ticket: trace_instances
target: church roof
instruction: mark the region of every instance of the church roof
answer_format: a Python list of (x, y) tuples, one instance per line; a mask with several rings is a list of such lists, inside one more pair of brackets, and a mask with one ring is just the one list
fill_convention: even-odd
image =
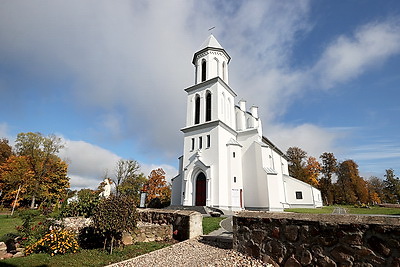
[(205, 48), (211, 47), (216, 48), (223, 49), (223, 48), (213, 35), (211, 34), (203, 43), (200, 47), (199, 50), (201, 50)]
[(277, 147), (267, 138), (264, 136), (262, 136), (262, 142), (268, 145), (269, 146), (280, 155), (284, 158), (287, 159), (287, 157), (285, 153), (284, 153)]
[(228, 141), (227, 145), (236, 145), (242, 147), (242, 145), (232, 138)]
[(192, 62), (194, 64), (195, 64), (196, 56), (208, 50), (220, 51), (220, 52), (224, 53), (227, 59), (227, 63), (229, 63), (230, 59), (231, 59), (229, 55), (217, 40), (212, 34), (203, 42), (199, 49), (194, 55)]

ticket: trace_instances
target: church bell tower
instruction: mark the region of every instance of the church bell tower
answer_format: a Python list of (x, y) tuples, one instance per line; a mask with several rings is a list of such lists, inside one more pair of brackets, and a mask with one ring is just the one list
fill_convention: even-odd
[(192, 62), (195, 68), (195, 78), (194, 85), (185, 89), (187, 96), (187, 111), (186, 126), (181, 130), (184, 134), (184, 150), (183, 155), (180, 159), (180, 175), (176, 178), (181, 180), (180, 188), (175, 190), (181, 192), (180, 199), (173, 199), (174, 203), (180, 203), (185, 206), (205, 206), (231, 208), (231, 190), (233, 181), (240, 178), (241, 174), (232, 174), (228, 168), (228, 163), (227, 155), (231, 148), (232, 140), (236, 139), (235, 101), (236, 93), (229, 87), (229, 75), (228, 66), (231, 59), (229, 55), (212, 34), (211, 34), (194, 54)]

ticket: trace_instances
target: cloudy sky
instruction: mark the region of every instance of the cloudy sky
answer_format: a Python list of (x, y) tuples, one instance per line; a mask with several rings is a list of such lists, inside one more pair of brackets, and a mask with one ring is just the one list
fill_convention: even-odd
[(70, 163), (69, 172), (73, 188), (96, 187), (106, 171), (111, 175), (118, 158), (134, 159), (140, 162), (146, 176), (152, 168), (163, 167), (169, 177), (175, 176), (183, 145), (183, 134), (178, 130), (185, 126), (186, 94), (183, 89), (193, 85), (194, 69), (191, 63), (193, 55), (210, 33), (209, 28), (216, 27), (212, 32), (232, 58), (230, 65), (230, 85), (238, 95), (237, 101), (244, 98), (249, 105), (257, 105), (263, 122), (264, 134), (284, 151), (291, 146), (300, 147), (316, 158), (323, 152), (333, 152), (339, 160), (352, 159), (358, 163), (362, 174), (367, 178), (371, 175), (383, 176), (385, 169), (392, 168), (400, 175), (400, 4), (399, 0), (305, 1), (161, 1), (103, 1), (99, 0), (73, 1), (38, 0), (34, 1), (2, 0), (0, 6), (0, 135), (13, 141), (19, 132), (40, 132), (46, 135), (52, 133), (64, 138), (66, 145), (60, 156)]

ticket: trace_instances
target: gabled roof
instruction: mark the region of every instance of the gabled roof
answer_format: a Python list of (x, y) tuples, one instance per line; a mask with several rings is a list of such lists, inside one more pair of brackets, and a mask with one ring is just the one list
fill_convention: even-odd
[(223, 49), (223, 48), (213, 35), (211, 34), (203, 43), (200, 47), (199, 50), (201, 50), (205, 48), (211, 47), (216, 48)]
[(287, 157), (285, 153), (284, 153), (269, 140), (269, 139), (264, 136), (262, 136), (262, 142), (268, 145), (269, 146), (276, 152), (284, 158), (287, 159)]
[(229, 145), (234, 145), (242, 147), (242, 145), (232, 138), (231, 138), (226, 145), (228, 146)]

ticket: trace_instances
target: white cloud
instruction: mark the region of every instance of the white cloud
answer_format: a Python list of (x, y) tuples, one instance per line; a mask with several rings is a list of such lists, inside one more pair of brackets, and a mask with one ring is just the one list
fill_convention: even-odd
[(9, 140), (10, 140), (9, 132), (9, 128), (7, 123), (0, 123), (0, 138), (5, 138)]
[(120, 157), (109, 151), (95, 145), (82, 141), (76, 141), (65, 139), (65, 148), (60, 151), (59, 155), (62, 159), (66, 160), (69, 165), (68, 170), (68, 174), (71, 178), (71, 188), (78, 188), (87, 187), (96, 188), (102, 180), (106, 172), (110, 175), (114, 173), (115, 166)]
[[(90, 188), (95, 189), (100, 183), (106, 174), (114, 179), (116, 163), (121, 157), (107, 150), (95, 145), (82, 141), (76, 141), (64, 139), (65, 144), (65, 148), (60, 151), (59, 156), (68, 162), (69, 166), (68, 170), (68, 174), (71, 179), (70, 181), (72, 189)], [(168, 183), (178, 172), (175, 167), (165, 164), (158, 165), (154, 164), (139, 163), (141, 167), (140, 171), (144, 173), (147, 177), (153, 169), (163, 168), (166, 173), (166, 176)]]
[(280, 125), (270, 125), (266, 127), (265, 135), (271, 138), (271, 141), (276, 143), (284, 153), (290, 147), (299, 147), (306, 151), (309, 156), (313, 156), (317, 158), (324, 152), (331, 152), (337, 149), (335, 142), (341, 135), (340, 133), (326, 129), (321, 128), (311, 124), (303, 124), (298, 126)]
[[(159, 153), (161, 158), (176, 158), (181, 153), (182, 135), (178, 130), (184, 126), (186, 95), (183, 89), (193, 84), (193, 67), (190, 62), (194, 52), (207, 36), (209, 27), (216, 26), (215, 35), (232, 57), (230, 68), (230, 84), (240, 97), (260, 107), (260, 116), (263, 120), (265, 135), (285, 149), (289, 146), (299, 146), (316, 156), (325, 151), (338, 149), (335, 142), (342, 135), (314, 125), (307, 124), (294, 126), (278, 123), (280, 117), (294, 101), (314, 90), (330, 88), (338, 84), (360, 76), (400, 51), (400, 32), (395, 20), (371, 23), (360, 27), (351, 35), (342, 35), (331, 42), (316, 61), (304, 69), (295, 69), (290, 66), (293, 48), (298, 40), (312, 30), (309, 1), (243, 1), (210, 3), (205, 1), (120, 1), (116, 2), (88, 0), (84, 1), (4, 1), (0, 10), (0, 34), (2, 38), (0, 53), (3, 62), (10, 62), (21, 71), (21, 77), (35, 77), (39, 80), (56, 79), (72, 81), (67, 89), (72, 95), (70, 102), (84, 110), (95, 110), (98, 122), (94, 131), (103, 133), (105, 139), (124, 138), (137, 141), (138, 153)], [(105, 169), (113, 170), (115, 162), (119, 157), (111, 152), (82, 141), (69, 141), (69, 152), (63, 152), (71, 159), (70, 174), (78, 184), (78, 178), (100, 180)], [(164, 165), (168, 175), (175, 172), (175, 167)], [(153, 169), (153, 165), (142, 165), (146, 171)], [(0, 91), (8, 85), (0, 80)]]
[(323, 88), (329, 88), (341, 82), (345, 82), (356, 77), (377, 66), (392, 56), (400, 53), (400, 31), (399, 20), (387, 20), (389, 21), (371, 23), (364, 25), (355, 31), (352, 36), (340, 36), (331, 44), (325, 50), (320, 59), (313, 68), (313, 72), (320, 77), (320, 82)]

